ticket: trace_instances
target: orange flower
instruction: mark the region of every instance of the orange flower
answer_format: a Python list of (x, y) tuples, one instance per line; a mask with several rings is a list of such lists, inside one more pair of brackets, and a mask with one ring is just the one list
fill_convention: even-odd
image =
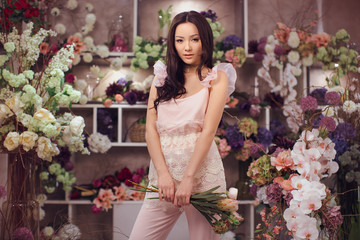
[(229, 212), (233, 212), (238, 210), (238, 201), (232, 199), (226, 198), (228, 199), (223, 199), (218, 202), (217, 205), (217, 206), (220, 210)]
[(79, 37), (70, 36), (67, 40), (67, 44), (71, 45), (74, 44), (74, 53), (78, 53), (84, 48), (84, 44), (83, 43)]
[(115, 97), (115, 101), (118, 103), (122, 102), (124, 98), (121, 94), (116, 94)]
[(271, 165), (274, 166), (275, 166), (278, 171), (283, 170), (281, 169), (291, 168), (295, 165), (294, 164), (293, 160), (290, 155), (291, 151), (289, 150), (284, 151), (280, 152), (276, 158), (275, 157), (271, 157)]
[(107, 98), (104, 102), (104, 106), (107, 108), (111, 106), (113, 102), (112, 100), (108, 98), (108, 100)]
[(312, 39), (315, 45), (319, 48), (323, 46), (327, 46), (329, 42), (330, 38), (330, 36), (328, 34), (324, 33), (321, 33), (317, 34), (313, 34)]
[(46, 55), (49, 50), (49, 44), (45, 42), (42, 42), (40, 45), (40, 53), (43, 53), (41, 54)]
[(227, 103), (228, 106), (232, 108), (236, 107), (237, 103), (238, 105), (239, 100), (236, 98), (230, 99), (230, 98), (229, 96)]

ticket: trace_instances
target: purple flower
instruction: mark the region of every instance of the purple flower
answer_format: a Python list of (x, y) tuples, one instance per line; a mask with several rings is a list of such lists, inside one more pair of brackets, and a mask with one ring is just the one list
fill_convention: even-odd
[(276, 45), (274, 51), (274, 53), (278, 56), (282, 56), (285, 52), (284, 48), (278, 45)]
[(125, 87), (128, 82), (125, 78), (120, 78), (117, 82), (117, 84), (123, 87)]
[(327, 130), (331, 132), (335, 130), (336, 128), (336, 123), (333, 118), (325, 116), (326, 117), (323, 117), (320, 121), (319, 125), (321, 125), (319, 126), (327, 129)]
[(257, 47), (258, 52), (262, 54), (266, 54), (265, 50), (266, 42), (262, 43), (259, 43), (258, 48)]
[(293, 198), (293, 196), (291, 192), (287, 192), (286, 195), (283, 196), (283, 198), (288, 206), (290, 205), (290, 202)]
[(340, 139), (332, 139), (333, 143), (335, 143), (335, 147), (334, 147), (336, 151), (336, 155), (335, 159), (338, 159), (339, 155), (340, 156), (349, 149), (349, 147), (346, 140), (344, 139), (338, 138)]
[(95, 188), (99, 188), (101, 186), (102, 182), (100, 179), (94, 179), (92, 183), (93, 187)]
[(356, 131), (356, 130), (350, 123), (344, 122), (339, 124), (338, 125), (333, 133), (331, 133), (329, 137), (333, 140), (336, 139), (347, 139), (351, 140), (355, 138), (357, 136)]
[(258, 189), (257, 185), (253, 184), (251, 184), (250, 188), (250, 192), (252, 195), (252, 197), (253, 195), (255, 199), (257, 196), (257, 187)]
[(272, 109), (273, 108), (280, 108), (282, 107), (284, 103), (284, 99), (278, 94), (271, 92), (272, 93), (267, 93), (265, 96), (264, 101), (269, 103)]
[(323, 88), (318, 88), (314, 90), (310, 93), (310, 97), (311, 96), (317, 99), (318, 104), (323, 105), (327, 104), (326, 103), (325, 98), (326, 92), (327, 94), (327, 89)]
[(325, 95), (325, 99), (328, 104), (333, 105), (339, 105), (340, 103), (340, 97), (339, 93), (335, 92), (327, 92)]
[(132, 90), (130, 91), (136, 94), (137, 101), (146, 101), (148, 98), (148, 94), (145, 94), (144, 92), (136, 90)]
[(265, 147), (261, 144), (257, 143), (255, 143), (250, 146), (250, 156), (254, 159), (256, 159), (260, 157), (260, 152), (264, 152), (265, 151)]
[(251, 98), (250, 97), (249, 102), (252, 104), (260, 104), (261, 102), (260, 98), (256, 96)]
[(228, 49), (232, 49), (242, 45), (243, 44), (242, 39), (237, 36), (233, 34), (234, 35), (228, 35), (228, 36), (224, 38), (222, 42), (225, 48)]
[(227, 127), (226, 131), (225, 129), (225, 134), (228, 141), (228, 144), (231, 146), (232, 150), (237, 151), (241, 149), (243, 147), (244, 143), (243, 136), (240, 132), (238, 127), (235, 123), (235, 125)]
[(316, 116), (315, 117), (312, 123), (311, 124), (315, 127), (313, 128), (318, 128), (319, 124), (320, 126), (320, 122), (324, 117), (325, 116), (321, 114)]
[(307, 96), (307, 97), (302, 98), (300, 102), (300, 106), (303, 111), (314, 110), (316, 110), (318, 106), (316, 98), (315, 98), (311, 96)]
[(32, 233), (28, 228), (24, 227), (22, 227), (15, 229), (15, 230), (12, 234), (12, 239), (15, 240), (33, 240), (34, 238)]
[(239, 109), (240, 111), (245, 113), (249, 112), (251, 107), (251, 103), (250, 102), (247, 102), (239, 104)]
[(146, 175), (145, 174), (145, 169), (143, 168), (138, 168), (136, 172), (138, 174), (142, 176)]
[(267, 37), (265, 35), (263, 38), (262, 36), (259, 40), (259, 43), (265, 43), (266, 45), (267, 41)]
[(92, 208), (92, 212), (93, 214), (97, 214), (101, 212), (102, 208), (101, 210), (101, 206), (99, 209), (96, 205), (93, 205)]
[(63, 167), (64, 167), (66, 163), (70, 161), (71, 156), (71, 152), (69, 151), (68, 147), (62, 147), (59, 149), (60, 151), (59, 155), (56, 156), (57, 160), (58, 163)]
[(341, 225), (343, 221), (343, 217), (341, 214), (340, 210), (340, 206), (336, 206), (332, 207), (327, 207), (325, 211), (325, 215), (323, 217), (323, 221), (324, 227), (330, 230), (330, 232), (335, 232), (339, 229), (336, 228)]
[(124, 97), (129, 104), (132, 105), (136, 104), (137, 98), (137, 94), (135, 92), (131, 91), (132, 92), (128, 92), (124, 94)]
[(258, 130), (257, 139), (258, 141), (256, 142), (260, 143), (266, 147), (267, 147), (271, 144), (273, 137), (272, 133), (264, 127), (259, 127)]
[(273, 183), (269, 185), (268, 185), (266, 189), (267, 200), (268, 200), (270, 204), (274, 204), (280, 201), (282, 196), (282, 190), (279, 184), (277, 183)]
[(72, 162), (70, 161), (66, 163), (65, 162), (64, 168), (66, 171), (70, 171), (74, 169), (74, 166)]
[(282, 136), (286, 134), (286, 126), (281, 121), (277, 120), (271, 120), (270, 123), (270, 130), (273, 136)]
[(258, 62), (261, 62), (264, 58), (263, 54), (259, 53), (260, 52), (255, 52), (254, 55), (254, 60)]
[(138, 174), (133, 174), (132, 179), (132, 181), (136, 183), (140, 183), (142, 179), (142, 176)]
[(0, 185), (0, 199), (6, 196), (7, 194), (5, 187), (5, 186)]
[(251, 40), (250, 42), (249, 40), (248, 46), (249, 50), (248, 48), (248, 53), (251, 54), (255, 53), (257, 52), (258, 42), (255, 40)]
[(207, 11), (201, 11), (200, 14), (207, 18), (209, 18), (213, 21), (211, 22), (215, 22), (217, 18), (216, 12), (210, 9), (206, 12)]

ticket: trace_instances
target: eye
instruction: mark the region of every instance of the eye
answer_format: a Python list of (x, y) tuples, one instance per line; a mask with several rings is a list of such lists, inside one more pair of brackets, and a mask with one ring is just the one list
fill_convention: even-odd
[(184, 41), (181, 39), (176, 39), (177, 44), (178, 43), (182, 43)]
[(199, 38), (195, 38), (191, 40), (195, 42), (197, 42), (201, 40)]

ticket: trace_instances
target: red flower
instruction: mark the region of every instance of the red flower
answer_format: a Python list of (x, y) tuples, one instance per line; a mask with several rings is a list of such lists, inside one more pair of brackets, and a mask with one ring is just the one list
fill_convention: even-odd
[(39, 10), (36, 8), (30, 8), (32, 9), (27, 9), (24, 14), (24, 15), (26, 18), (39, 17)]
[(5, 8), (4, 11), (4, 15), (7, 17), (11, 15), (13, 15), (11, 14), (15, 11), (13, 9)]
[(102, 183), (100, 179), (94, 179), (92, 183), (93, 187), (95, 188), (99, 188), (100, 187)]
[(116, 175), (117, 179), (122, 182), (123, 182), (127, 179), (131, 180), (132, 178), (132, 174), (128, 168), (126, 167), (124, 168), (119, 172)]
[(52, 53), (56, 53), (59, 49), (58, 45), (55, 43), (53, 43), (50, 48), (50, 50)]
[(26, 1), (27, 0), (20, 0), (15, 3), (15, 8), (16, 10), (27, 9), (31, 7)]
[(75, 75), (71, 73), (68, 73), (67, 75), (66, 73), (65, 80), (67, 83), (73, 83), (75, 80)]
[(105, 177), (103, 181), (102, 186), (103, 187), (107, 189), (111, 189), (115, 186), (120, 186), (120, 181), (116, 179), (113, 175), (109, 175), (105, 176)]

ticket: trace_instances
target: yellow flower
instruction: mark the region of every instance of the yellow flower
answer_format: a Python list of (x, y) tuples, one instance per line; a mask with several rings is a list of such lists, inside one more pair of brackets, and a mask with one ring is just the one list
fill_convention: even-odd
[(24, 131), (20, 136), (21, 142), (25, 151), (28, 151), (33, 148), (35, 144), (37, 139), (38, 139), (38, 135), (36, 133), (29, 131)]
[(220, 210), (229, 212), (233, 212), (238, 210), (238, 201), (237, 201), (233, 199), (225, 198), (227, 199), (221, 199), (217, 204), (217, 206)]
[(16, 132), (9, 132), (4, 142), (4, 146), (9, 150), (7, 151), (11, 151), (17, 148), (21, 142), (19, 134)]
[(55, 122), (56, 119), (55, 118), (50, 111), (46, 110), (48, 109), (41, 108), (41, 109), (37, 111), (34, 115), (34, 118), (38, 120), (43, 121), (47, 123), (50, 123)]

